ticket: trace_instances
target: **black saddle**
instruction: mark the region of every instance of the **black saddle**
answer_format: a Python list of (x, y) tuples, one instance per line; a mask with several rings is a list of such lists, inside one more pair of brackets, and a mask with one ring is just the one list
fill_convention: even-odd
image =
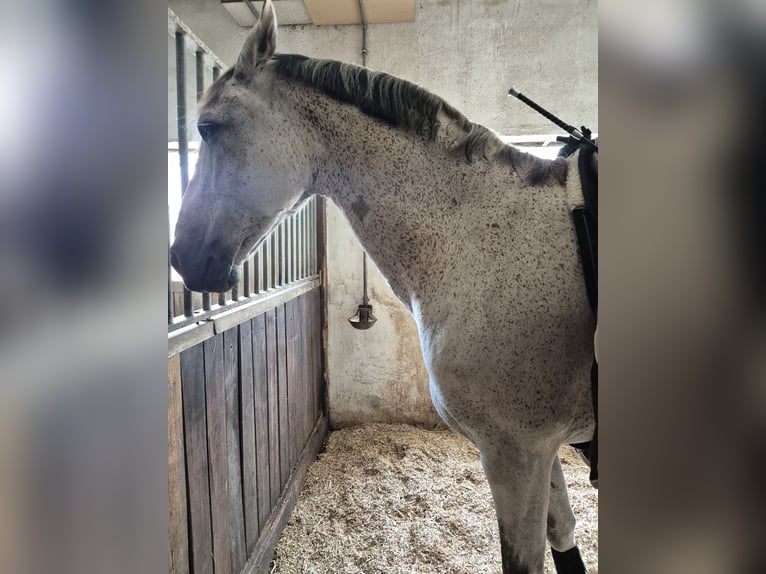
[[(579, 250), (584, 274), (589, 303), (593, 312), (597, 317), (598, 291), (598, 186), (597, 149), (573, 137), (560, 138), (566, 145), (559, 151), (559, 157), (567, 157), (573, 154), (579, 149), (578, 163), (585, 206), (574, 208), (572, 214), (578, 239)], [(597, 406), (598, 366), (594, 356), (591, 372), (591, 388), (596, 425), (592, 441), (572, 445), (588, 462), (591, 468), (590, 479), (592, 484), (597, 487), (598, 481), (598, 410)], [(586, 138), (590, 139), (590, 131), (582, 127), (582, 131)]]

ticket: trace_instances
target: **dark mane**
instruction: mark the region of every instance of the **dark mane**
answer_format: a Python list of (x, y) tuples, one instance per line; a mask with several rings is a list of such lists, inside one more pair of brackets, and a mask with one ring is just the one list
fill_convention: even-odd
[[(440, 111), (452, 123), (459, 127), (463, 134), (452, 147), (456, 151), (462, 152), (469, 163), (478, 158), (495, 158), (510, 164), (529, 184), (541, 184), (554, 177), (562, 184), (566, 178), (566, 163), (562, 160), (548, 161), (523, 152), (503, 143), (492, 131), (467, 119), (463, 114), (440, 97), (415, 84), (382, 72), (377, 72), (358, 66), (331, 60), (312, 59), (301, 55), (285, 54), (275, 54), (272, 60), (275, 72), (280, 76), (315, 88), (340, 101), (354, 105), (363, 112), (398, 128), (414, 131), (431, 140), (435, 139), (441, 127), (439, 117)], [(226, 73), (212, 86), (207, 99), (215, 99), (214, 90), (222, 88), (224, 82), (231, 74), (231, 70)]]

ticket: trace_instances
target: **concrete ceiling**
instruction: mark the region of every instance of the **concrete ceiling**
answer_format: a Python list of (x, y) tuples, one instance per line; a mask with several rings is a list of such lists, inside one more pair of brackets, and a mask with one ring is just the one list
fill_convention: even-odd
[[(514, 87), (572, 125), (584, 125), (598, 133), (598, 23), (597, 0), (417, 0), (414, 21), (370, 24), (367, 33), (367, 66), (414, 82), (443, 97), (473, 121), (508, 136), (564, 133), (547, 120), (514, 98), (507, 97), (508, 89)], [(277, 51), (361, 64), (361, 31), (358, 25), (316, 25), (302, 22), (311, 16), (302, 0), (276, 0), (274, 4), (280, 26)], [(240, 24), (220, 0), (168, 0), (168, 5), (228, 67), (234, 62), (254, 20)], [(175, 79), (171, 77), (174, 58), (169, 40), (169, 132), (169, 140), (175, 139)], [(356, 0), (345, 0), (347, 13), (352, 13)], [(190, 120), (194, 117), (193, 91), (189, 96)], [(193, 56), (187, 67), (193, 70)], [(354, 13), (358, 19), (358, 4)]]

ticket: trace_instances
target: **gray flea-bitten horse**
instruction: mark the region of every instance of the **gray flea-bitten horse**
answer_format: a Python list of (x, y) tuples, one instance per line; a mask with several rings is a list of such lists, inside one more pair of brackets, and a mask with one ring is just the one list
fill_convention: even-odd
[(266, 1), (261, 18), (246, 41), (236, 64), (212, 85), (199, 104), (198, 128), (203, 138), (195, 174), (184, 197), (170, 259), (192, 291), (227, 291), (239, 278), (238, 265), (286, 214), (315, 193), (332, 199), (344, 212), (360, 241), (417, 323), (434, 405), (444, 421), (478, 446), (497, 511), (504, 573), (542, 573), (547, 534), (559, 572), (585, 572), (574, 538), (574, 520), (557, 451), (561, 444), (590, 440), (594, 426), (590, 379), (595, 321), (589, 307), (564, 183), (572, 166), (565, 160), (544, 161), (503, 144), (491, 131), (472, 123), (442, 99), (406, 81), (352, 65), (275, 53), (277, 26), (272, 4)]

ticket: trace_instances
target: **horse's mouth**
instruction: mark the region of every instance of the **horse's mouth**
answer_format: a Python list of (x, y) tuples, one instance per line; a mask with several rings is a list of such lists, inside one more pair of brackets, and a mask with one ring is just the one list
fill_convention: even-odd
[(178, 257), (175, 244), (170, 253), (171, 264), (181, 276), (186, 287), (189, 291), (212, 293), (221, 293), (229, 290), (240, 281), (240, 267), (229, 259), (228, 263), (219, 256), (208, 256), (202, 266), (198, 262), (197, 266), (189, 264), (182, 265), (182, 259)]
[(222, 277), (211, 277), (206, 274), (198, 280), (193, 280), (184, 278), (184, 285), (191, 291), (207, 293), (220, 293), (228, 291), (240, 281), (240, 268), (236, 265), (232, 265), (226, 275)]

